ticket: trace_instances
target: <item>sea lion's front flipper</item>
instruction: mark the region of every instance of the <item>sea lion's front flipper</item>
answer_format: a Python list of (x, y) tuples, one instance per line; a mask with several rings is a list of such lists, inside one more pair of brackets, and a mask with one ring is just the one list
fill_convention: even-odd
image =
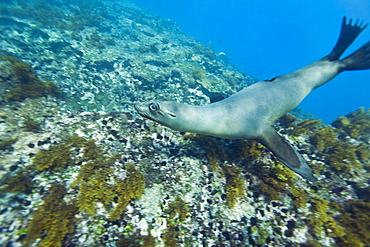
[(295, 172), (299, 174), (305, 178), (313, 182), (318, 180), (312, 175), (312, 169), (308, 166), (306, 162), (296, 149), (286, 140), (282, 137), (271, 127), (265, 131), (263, 136), (257, 139), (265, 146), (276, 156), (288, 167)]

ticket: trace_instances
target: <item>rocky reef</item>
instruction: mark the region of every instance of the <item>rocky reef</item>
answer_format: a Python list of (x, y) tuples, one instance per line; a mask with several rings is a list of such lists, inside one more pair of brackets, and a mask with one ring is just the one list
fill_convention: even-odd
[(21, 0), (17, 1), (3, 1), (0, 5), (0, 92), (0, 242), (2, 246), (280, 246), (370, 246), (370, 110), (362, 108), (336, 119), (330, 126), (298, 112), (284, 116), (276, 123), (275, 128), (298, 148), (319, 179), (318, 183), (310, 183), (295, 174), (281, 163), (262, 145), (254, 141), (225, 140), (211, 137), (177, 132), (138, 117), (133, 109), (133, 103), (158, 98), (180, 101), (191, 104), (205, 104), (209, 102), (202, 89), (230, 94), (255, 82), (254, 78), (241, 73), (229, 64), (224, 54), (218, 54), (209, 47), (184, 34), (176, 23), (146, 12), (127, 1), (72, 1), (68, 0), (32, 1)]

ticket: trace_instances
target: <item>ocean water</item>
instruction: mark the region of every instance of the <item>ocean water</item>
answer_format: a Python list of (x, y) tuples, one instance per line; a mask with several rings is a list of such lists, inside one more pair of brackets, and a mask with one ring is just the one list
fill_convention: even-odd
[[(370, 22), (370, 5), (368, 0), (364, 0), (284, 1), (256, 1), (234, 0), (227, 1), (215, 0), (192, 0), (186, 1), (164, 0), (132, 0), (135, 4), (164, 18), (168, 18), (180, 24), (185, 33), (194, 37), (204, 44), (210, 44), (216, 51), (226, 53), (231, 63), (247, 74), (251, 75), (260, 80), (271, 78), (283, 74), (289, 73), (325, 56), (329, 53), (337, 41), (343, 16)], [(343, 73), (325, 85), (311, 93), (300, 105), (303, 110), (314, 115), (329, 124), (335, 119), (361, 107), (370, 108), (370, 100), (369, 96), (370, 88), (370, 71), (356, 71)], [(343, 56), (350, 54), (370, 39), (370, 29), (368, 26)]]
[[(309, 2), (310, 6), (296, 2), (253, 4), (235, 1), (225, 3), (210, 1), (136, 1), (144, 10), (126, 0), (2, 0), (0, 7), (0, 246), (18, 247), (23, 246), (206, 246), (370, 246), (370, 118), (369, 111), (360, 110), (331, 126), (323, 126), (316, 120), (296, 121), (287, 115), (274, 127), (296, 146), (313, 171), (318, 183), (310, 182), (291, 171), (263, 146), (252, 140), (231, 140), (181, 133), (141, 117), (135, 112), (134, 104), (158, 99), (177, 100), (188, 104), (201, 105), (210, 102), (205, 87), (213, 92), (230, 93), (256, 81), (254, 77), (264, 79), (291, 72), (329, 53), (337, 39), (342, 16), (347, 15), (364, 19), (368, 18), (367, 6), (358, 2), (355, 7), (344, 2)], [(315, 109), (303, 109), (329, 122), (337, 116), (345, 114), (367, 104), (355, 102), (367, 99), (369, 71), (361, 72), (347, 72), (310, 95), (327, 100), (328, 96), (320, 96), (321, 91), (336, 98), (324, 103), (309, 98), (306, 103)], [(353, 52), (369, 39), (370, 30), (366, 30), (348, 52)], [(225, 56), (213, 53), (208, 44), (219, 53), (225, 53), (236, 67), (225, 62)], [(180, 23), (184, 32), (176, 24), (160, 17), (169, 18)], [(335, 113), (333, 109), (340, 109), (343, 113)], [(337, 88), (342, 79), (343, 89)], [(322, 110), (323, 117), (314, 110)]]

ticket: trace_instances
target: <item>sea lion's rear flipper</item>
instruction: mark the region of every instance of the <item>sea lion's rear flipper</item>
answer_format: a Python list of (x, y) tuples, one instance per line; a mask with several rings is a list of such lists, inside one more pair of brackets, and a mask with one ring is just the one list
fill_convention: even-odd
[(365, 70), (370, 69), (370, 41), (369, 41), (359, 49), (341, 61), (342, 62), (344, 66), (341, 71), (352, 70)]
[(348, 24), (347, 23), (346, 17), (343, 17), (341, 30), (340, 35), (337, 42), (335, 46), (331, 52), (326, 58), (330, 61), (334, 61), (339, 59), (340, 57), (344, 52), (353, 42), (357, 37), (367, 26), (367, 24), (359, 23), (359, 21), (355, 21), (357, 22), (352, 25), (352, 21), (350, 18)]
[(318, 180), (312, 175), (312, 169), (308, 166), (306, 162), (296, 149), (287, 141), (282, 137), (271, 127), (265, 131), (263, 136), (257, 139), (265, 146), (288, 167), (295, 172), (299, 174), (310, 181), (314, 182)]

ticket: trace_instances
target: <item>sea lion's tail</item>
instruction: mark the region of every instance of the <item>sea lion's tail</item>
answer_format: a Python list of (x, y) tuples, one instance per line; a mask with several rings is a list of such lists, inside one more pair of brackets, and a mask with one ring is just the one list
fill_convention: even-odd
[(340, 57), (344, 52), (353, 42), (358, 36), (367, 26), (367, 24), (362, 23), (364, 22), (359, 22), (359, 20), (357, 20), (352, 26), (352, 19), (349, 19), (348, 24), (346, 17), (343, 17), (340, 35), (336, 44), (330, 54), (324, 57), (330, 61), (334, 61), (339, 59)]
[(369, 41), (359, 49), (353, 53), (342, 60), (343, 66), (342, 71), (351, 70), (365, 70), (370, 69), (370, 41)]
[(339, 60), (341, 63), (340, 70), (339, 72), (350, 70), (363, 70), (370, 69), (370, 41), (368, 42), (359, 49), (350, 55), (341, 60), (340, 57), (344, 52), (353, 42), (362, 31), (366, 28), (368, 24), (364, 24), (364, 22), (357, 20), (353, 25), (351, 19), (349, 19), (348, 24), (345, 16), (342, 22), (342, 26), (339, 38), (335, 46), (329, 55), (324, 58), (330, 61), (335, 61)]

